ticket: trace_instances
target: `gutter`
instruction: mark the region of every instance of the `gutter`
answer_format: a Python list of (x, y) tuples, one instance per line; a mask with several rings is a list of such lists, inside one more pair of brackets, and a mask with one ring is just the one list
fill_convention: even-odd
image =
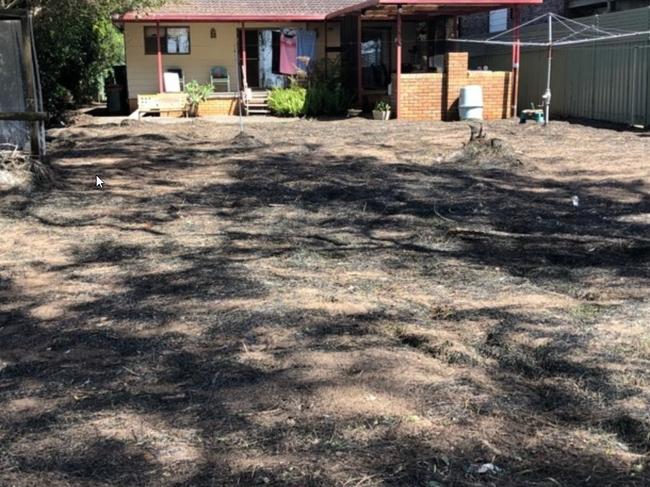
[(543, 4), (543, 0), (377, 0), (378, 5), (400, 5), (404, 6), (413, 5), (443, 5), (451, 7), (456, 5), (463, 6), (486, 6), (494, 7), (516, 5)]

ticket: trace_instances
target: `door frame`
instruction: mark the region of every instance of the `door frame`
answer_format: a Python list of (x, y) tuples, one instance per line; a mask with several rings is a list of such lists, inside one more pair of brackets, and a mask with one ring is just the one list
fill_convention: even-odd
[[(256, 40), (255, 44), (257, 47), (256, 52), (251, 53), (247, 46), (246, 53), (246, 76), (248, 88), (260, 88), (260, 83), (259, 64), (260, 60), (259, 55), (259, 35), (260, 29), (256, 28), (247, 29), (249, 28), (242, 29), (241, 27), (237, 29), (237, 59), (238, 63), (237, 68), (238, 70), (242, 69), (242, 31), (244, 31), (248, 37), (249, 33), (254, 33)], [(243, 88), (243, 73), (239, 72), (239, 76), (241, 88)], [(251, 69), (251, 62), (254, 63), (255, 69)], [(251, 79), (254, 80), (254, 84), (251, 83)], [(254, 73), (254, 77), (249, 76)]]

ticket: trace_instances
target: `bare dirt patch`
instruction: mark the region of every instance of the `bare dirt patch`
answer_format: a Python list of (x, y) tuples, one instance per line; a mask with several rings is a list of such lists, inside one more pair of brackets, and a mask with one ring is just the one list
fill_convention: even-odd
[[(29, 193), (7, 192), (0, 199), (0, 484), (20, 486), (180, 485), (377, 486), (502, 485), (506, 486), (643, 485), (650, 484), (650, 253), (648, 135), (555, 122), (548, 128), (504, 122), (487, 124), (489, 135), (507, 143), (508, 160), (447, 158), (466, 143), (470, 130), (464, 124), (375, 123), (363, 120), (251, 124), (246, 138), (237, 137), (238, 127), (200, 122), (178, 124), (82, 125), (51, 132), (56, 184)], [(107, 182), (103, 191), (94, 188), (95, 174)]]

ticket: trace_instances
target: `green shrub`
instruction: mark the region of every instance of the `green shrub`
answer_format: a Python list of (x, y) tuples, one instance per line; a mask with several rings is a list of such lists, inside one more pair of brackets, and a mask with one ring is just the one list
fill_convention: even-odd
[(334, 60), (330, 59), (322, 59), (313, 64), (309, 73), (308, 88), (305, 112), (309, 116), (336, 116), (346, 114), (352, 103), (353, 99), (348, 90), (345, 88), (348, 84), (343, 73), (340, 58)]
[(340, 57), (335, 58), (337, 59), (324, 58), (317, 61), (312, 65), (309, 74), (309, 81), (310, 85), (318, 85), (322, 83), (326, 83), (333, 87), (339, 86), (350, 86), (351, 83), (356, 83), (356, 78), (353, 80), (349, 79), (350, 74), (348, 70), (343, 70)]
[(207, 100), (208, 96), (213, 93), (213, 86), (210, 84), (201, 84), (195, 80), (194, 80), (186, 84), (185, 88), (185, 92), (187, 96), (187, 100), (189, 107), (190, 116), (197, 116), (199, 104)]
[(314, 83), (307, 89), (306, 106), (305, 111), (308, 116), (334, 116), (346, 114), (351, 104), (351, 98), (349, 94), (340, 84), (323, 82)]
[(270, 110), (275, 114), (281, 116), (299, 116), (306, 115), (311, 117), (324, 116), (337, 116), (346, 114), (352, 103), (352, 98), (342, 82), (340, 61), (330, 61), (326, 63), (321, 61), (314, 63), (311, 67), (307, 84), (307, 88), (300, 87), (295, 82), (291, 88), (285, 89), (275, 89), (271, 91), (268, 102)]
[(124, 63), (124, 46), (123, 35), (111, 21), (111, 14), (161, 5), (164, 0), (99, 0), (95, 1), (63, 0), (17, 0), (17, 2), (0, 2), (14, 4), (16, 8), (29, 9), (33, 11), (35, 46), (37, 53), (45, 109), (50, 115), (52, 121), (65, 119), (65, 110), (99, 98), (103, 90), (103, 79), (112, 72), (113, 65)]
[(273, 89), (269, 95), (268, 104), (271, 111), (276, 115), (294, 117), (305, 115), (305, 105), (307, 89), (295, 86), (293, 87), (284, 89), (280, 88)]

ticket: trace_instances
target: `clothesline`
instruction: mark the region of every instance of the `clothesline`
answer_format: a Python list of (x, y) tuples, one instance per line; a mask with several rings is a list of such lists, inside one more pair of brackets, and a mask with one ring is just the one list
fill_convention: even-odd
[[(307, 63), (303, 60), (316, 58), (316, 32), (312, 30), (296, 29), (283, 29), (281, 33), (279, 41), (279, 73), (286, 75), (296, 75), (298, 71), (307, 69)], [(259, 49), (263, 49), (263, 42)]]
[[(423, 44), (432, 45), (444, 43), (467, 43), (471, 41), (460, 39), (446, 39), (448, 40), (406, 41), (402, 40), (402, 45), (410, 44)], [(342, 43), (327, 43), (327, 47), (335, 49), (350, 46), (354, 47), (359, 44), (355, 42), (346, 42)], [(500, 45), (512, 45), (513, 41), (505, 41), (501, 42), (495, 41), (478, 41), (472, 40), (471, 43), (476, 43)], [(522, 47), (535, 47), (546, 46), (548, 43), (529, 43), (521, 42)], [(394, 41), (381, 41), (385, 45), (394, 46), (398, 44)], [(316, 41), (315, 46), (318, 47), (325, 47), (325, 43), (321, 41)], [(619, 37), (630, 37), (640, 35), (642, 34), (628, 34)], [(591, 42), (599, 40), (601, 39), (586, 39), (581, 42)], [(561, 44), (555, 47), (563, 47)]]
[[(444, 40), (408, 40), (402, 40), (402, 44), (409, 43), (424, 43), (431, 44), (449, 42), (454, 42), (455, 40)], [(328, 42), (327, 45), (329, 47), (350, 46), (354, 46), (358, 44), (357, 42), (337, 42), (335, 46), (333, 42)], [(316, 42), (316, 46), (324, 46), (326, 42), (318, 40)], [(396, 41), (392, 40), (385, 43), (393, 45), (398, 43)], [(272, 28), (268, 30), (273, 30)], [(368, 42), (367, 40), (363, 42)]]

